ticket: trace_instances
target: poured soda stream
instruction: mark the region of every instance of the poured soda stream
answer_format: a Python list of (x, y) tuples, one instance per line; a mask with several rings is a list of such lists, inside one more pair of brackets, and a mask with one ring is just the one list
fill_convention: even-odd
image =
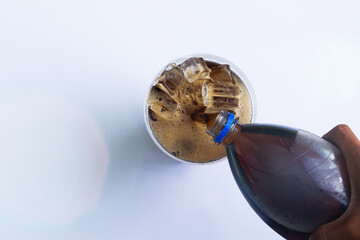
[(339, 149), (329, 142), (315, 135), (305, 131), (282, 126), (263, 124), (240, 124), (233, 114), (227, 111), (222, 111), (208, 123), (207, 133), (214, 137), (214, 141), (226, 147), (228, 159), (232, 172), (237, 184), (248, 203), (266, 224), (286, 239), (308, 239), (309, 235), (318, 227), (337, 218), (345, 211), (350, 199), (350, 189), (348, 176), (344, 159)]

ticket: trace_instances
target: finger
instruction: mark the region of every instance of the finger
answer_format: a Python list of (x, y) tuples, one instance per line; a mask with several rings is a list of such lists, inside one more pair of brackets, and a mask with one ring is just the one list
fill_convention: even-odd
[(323, 136), (323, 138), (331, 142), (336, 145), (344, 152), (348, 150), (350, 150), (354, 147), (360, 147), (360, 142), (352, 131), (348, 126), (344, 124), (340, 124), (335, 127)]
[(331, 142), (339, 147), (342, 152), (344, 156), (348, 172), (351, 185), (351, 189), (354, 194), (352, 194), (355, 198), (355, 194), (360, 194), (360, 174), (359, 176), (360, 168), (360, 143), (355, 135), (347, 125), (342, 124), (335, 127), (322, 137), (330, 142)]

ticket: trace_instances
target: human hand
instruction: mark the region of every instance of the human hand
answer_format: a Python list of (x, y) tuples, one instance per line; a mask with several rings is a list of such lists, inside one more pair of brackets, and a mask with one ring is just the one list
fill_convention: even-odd
[(309, 240), (347, 240), (360, 239), (360, 142), (351, 130), (347, 125), (338, 125), (322, 137), (339, 147), (343, 154), (345, 159), (350, 181), (351, 191), (351, 196), (348, 208), (346, 210), (339, 218), (331, 222), (321, 226), (310, 236)]

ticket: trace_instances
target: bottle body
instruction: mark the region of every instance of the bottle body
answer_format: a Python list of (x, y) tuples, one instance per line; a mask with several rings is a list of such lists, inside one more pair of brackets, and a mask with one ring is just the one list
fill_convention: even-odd
[(286, 239), (305, 239), (319, 226), (335, 219), (344, 212), (349, 202), (350, 194), (350, 187), (345, 162), (341, 153), (335, 146), (323, 139), (306, 131), (273, 125), (255, 124), (242, 125), (235, 122), (222, 142), (226, 146), (228, 158), (233, 175), (239, 187), (249, 204), (266, 223)]

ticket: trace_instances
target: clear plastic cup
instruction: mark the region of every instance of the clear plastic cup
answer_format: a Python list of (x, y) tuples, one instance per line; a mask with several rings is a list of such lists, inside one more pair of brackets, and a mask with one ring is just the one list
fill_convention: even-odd
[(145, 105), (144, 118), (146, 127), (149, 134), (156, 145), (167, 155), (171, 158), (183, 163), (203, 164), (207, 164), (219, 162), (225, 160), (226, 156), (221, 158), (212, 160), (208, 162), (194, 162), (185, 160), (177, 157), (172, 154), (164, 148), (156, 138), (151, 128), (150, 123), (147, 100), (150, 93), (151, 89), (155, 84), (156, 81), (165, 69), (168, 64), (173, 63), (179, 64), (183, 62), (189, 58), (196, 57), (202, 57), (205, 61), (212, 62), (219, 64), (228, 64), (233, 72), (241, 79), (247, 89), (250, 97), (252, 110), (251, 118), (250, 123), (252, 123), (255, 121), (256, 113), (256, 101), (254, 92), (252, 87), (248, 79), (244, 73), (235, 65), (227, 60), (217, 56), (208, 54), (193, 54), (180, 58), (176, 59), (167, 63), (159, 72), (155, 77), (150, 86), (145, 99)]

